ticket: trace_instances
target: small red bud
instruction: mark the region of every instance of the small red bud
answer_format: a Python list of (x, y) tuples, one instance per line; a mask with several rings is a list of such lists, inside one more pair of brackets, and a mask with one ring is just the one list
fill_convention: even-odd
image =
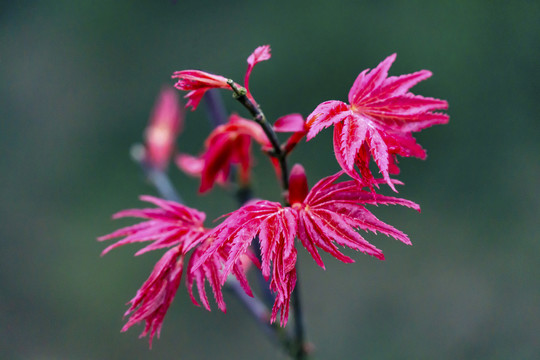
[(292, 169), (290, 174), (289, 181), (289, 203), (292, 205), (296, 203), (302, 203), (306, 197), (308, 193), (308, 187), (307, 180), (303, 166), (299, 164), (295, 164)]

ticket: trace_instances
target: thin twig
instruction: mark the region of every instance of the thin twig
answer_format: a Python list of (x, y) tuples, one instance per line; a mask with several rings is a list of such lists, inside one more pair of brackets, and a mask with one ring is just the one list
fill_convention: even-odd
[[(276, 134), (272, 127), (268, 122), (264, 114), (258, 105), (254, 104), (247, 96), (247, 90), (244, 88), (239, 88), (231, 79), (227, 82), (233, 91), (235, 99), (239, 101), (250, 113), (255, 121), (260, 125), (267, 136), (272, 146), (273, 150), (271, 155), (278, 159), (280, 164), (282, 179), (282, 187), (285, 193), (289, 187), (288, 176), (288, 168), (286, 159), (287, 153), (280, 145)], [(293, 309), (295, 321), (294, 334), (295, 332), (295, 339), (293, 343), (288, 342), (288, 350), (290, 355), (297, 359), (307, 359), (308, 355), (306, 351), (302, 312), (301, 307), (299, 290), (300, 286), (300, 281), (298, 275), (296, 284), (292, 294), (293, 300)], [(298, 267), (296, 263), (297, 271)]]
[(234, 92), (235, 99), (239, 101), (250, 113), (255, 121), (261, 126), (272, 146), (274, 155), (278, 160), (280, 164), (282, 180), (282, 187), (284, 191), (288, 191), (288, 168), (286, 160), (286, 154), (283, 152), (277, 136), (272, 127), (266, 119), (266, 118), (260, 107), (256, 105), (247, 97), (247, 93), (245, 88), (238, 88), (231, 79), (227, 82)]

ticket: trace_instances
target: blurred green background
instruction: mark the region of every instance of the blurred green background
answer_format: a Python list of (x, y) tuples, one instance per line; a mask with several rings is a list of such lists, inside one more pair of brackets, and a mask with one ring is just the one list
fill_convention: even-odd
[[(386, 237), (367, 237), (385, 252), (384, 263), (361, 254), (351, 254), (358, 262), (346, 265), (325, 256), (326, 272), (317, 267), (304, 249), (300, 249), (300, 272), (308, 338), (315, 346), (318, 359), (534, 359), (540, 355), (540, 278), (539, 274), (540, 90), (540, 1), (297, 1), (239, 2), (229, 1), (2, 1), (0, 10), (0, 359), (284, 359), (233, 297), (226, 295), (228, 314), (194, 307), (182, 287), (164, 322), (161, 337), (149, 351), (147, 339), (137, 339), (141, 326), (120, 334), (126, 304), (147, 277), (160, 253), (133, 258), (136, 247), (119, 249), (100, 259), (103, 246), (94, 239), (132, 221), (110, 221), (110, 215), (121, 209), (141, 206), (138, 194), (155, 194), (129, 156), (129, 147), (140, 139), (160, 86), (173, 83), (169, 76), (176, 70), (198, 68), (242, 81), (248, 56), (257, 45), (272, 44), (273, 59), (257, 66), (251, 78), (251, 88), (270, 120), (295, 111), (307, 116), (321, 101), (332, 99), (343, 100), (359, 71), (373, 67), (391, 53), (398, 52), (391, 76), (429, 68), (435, 76), (413, 88), (415, 93), (449, 100), (450, 124), (425, 130), (416, 137), (429, 153), (428, 160), (401, 159), (400, 195), (422, 204), (422, 214), (403, 208), (374, 208), (374, 214), (409, 234), (415, 246), (408, 247)], [(308, 144), (302, 143), (292, 159), (304, 163), (311, 183), (338, 170), (331, 148), (330, 130)], [(235, 203), (222, 188), (198, 198), (196, 181), (171, 168), (171, 175), (188, 204), (207, 212), (209, 220), (234, 209)], [(188, 115), (184, 133), (177, 143), (181, 151), (196, 154), (210, 128), (203, 108)], [(257, 196), (277, 200), (280, 195), (267, 161), (260, 156), (255, 172)], [(224, 93), (227, 109), (248, 115)]]

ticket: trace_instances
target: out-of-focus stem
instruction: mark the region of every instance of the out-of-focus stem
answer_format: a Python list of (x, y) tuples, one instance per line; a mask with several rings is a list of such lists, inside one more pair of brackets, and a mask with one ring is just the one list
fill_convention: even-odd
[(134, 144), (130, 151), (132, 159), (140, 166), (146, 178), (156, 189), (162, 198), (174, 201), (179, 203), (183, 203), (183, 200), (164, 171), (151, 166), (145, 160), (145, 147), (141, 144)]
[(227, 289), (233, 292), (236, 296), (242, 303), (263, 329), (267, 335), (269, 335), (274, 340), (278, 339), (277, 338), (274, 327), (269, 323), (270, 314), (266, 306), (259, 301), (253, 301), (255, 299), (246, 294), (236, 279), (230, 278), (226, 281)]
[(227, 113), (221, 97), (218, 92), (218, 89), (211, 89), (206, 92), (203, 98), (205, 102), (206, 107), (210, 121), (214, 127), (227, 123)]
[[(262, 301), (270, 308), (274, 305), (275, 297), (272, 293), (270, 289), (270, 279), (268, 280), (265, 279), (261, 272), (257, 272), (257, 276), (260, 286), (262, 294)], [(261, 263), (262, 262), (262, 258), (261, 254), (260, 243), (258, 236), (254, 240), (256, 241), (252, 245), (255, 254)]]
[(298, 270), (298, 259), (296, 265), (297, 277), (297, 281), (294, 290), (292, 294), (293, 299), (293, 310), (295, 318), (295, 344), (294, 348), (295, 352), (295, 359), (308, 359), (308, 354), (306, 350), (304, 326), (303, 314), (301, 306), (300, 285)]
[(284, 329), (275, 324), (270, 324), (270, 314), (265, 306), (260, 301), (254, 301), (251, 297), (246, 294), (236, 279), (230, 277), (225, 284), (228, 285), (228, 289), (233, 292), (236, 296), (243, 304), (249, 312), (255, 319), (269, 337), (274, 343), (279, 343), (292, 357), (296, 357), (293, 341)]

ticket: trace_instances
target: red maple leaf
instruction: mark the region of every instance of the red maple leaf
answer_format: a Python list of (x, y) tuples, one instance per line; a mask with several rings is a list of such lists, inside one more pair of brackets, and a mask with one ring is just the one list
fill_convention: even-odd
[(239, 180), (241, 184), (247, 184), (250, 180), (250, 170), (252, 165), (251, 144), (252, 138), (264, 147), (270, 147), (270, 143), (264, 132), (259, 125), (252, 121), (242, 118), (236, 114), (232, 114), (227, 124), (221, 125), (213, 130), (205, 142), (205, 150), (201, 156), (197, 158), (186, 154), (181, 154), (176, 158), (176, 162), (179, 167), (188, 174), (201, 177), (201, 184), (199, 190), (202, 193), (211, 189), (216, 181), (222, 184), (228, 182), (231, 166), (234, 165), (239, 165)]
[(408, 200), (380, 195), (362, 189), (357, 181), (335, 182), (343, 171), (320, 181), (308, 192), (307, 181), (302, 166), (296, 164), (291, 171), (289, 199), (290, 206), (283, 206), (279, 203), (262, 200), (251, 202), (234, 212), (222, 223), (209, 232), (208, 236), (213, 242), (195, 264), (195, 270), (217, 252), (228, 246), (228, 253), (221, 275), (222, 285), (242, 255), (246, 253), (253, 239), (258, 237), (261, 251), (261, 268), (263, 276), (270, 281), (270, 289), (276, 293), (276, 299), (272, 310), (271, 323), (276, 320), (278, 312), (281, 311), (280, 320), (281, 327), (287, 323), (290, 297), (296, 282), (296, 257), (295, 238), (299, 238), (319, 266), (325, 268), (317, 248), (324, 250), (341, 261), (349, 263), (354, 261), (339, 251), (336, 245), (340, 245), (366, 253), (380, 259), (384, 258), (382, 252), (363, 238), (355, 229), (383, 233), (410, 245), (407, 235), (378, 219), (365, 208), (363, 204), (397, 204), (419, 210), (419, 206)]
[(334, 148), (337, 160), (346, 173), (356, 179), (361, 179), (354, 168), (355, 164), (365, 181), (372, 182), (374, 178), (369, 168), (370, 153), (379, 168), (383, 177), (391, 188), (396, 191), (389, 174), (399, 173), (395, 158), (396, 154), (407, 157), (412, 156), (424, 159), (427, 154), (410, 134), (433, 125), (448, 123), (448, 115), (432, 111), (448, 108), (447, 101), (412, 94), (409, 89), (419, 82), (432, 76), (431, 71), (423, 70), (407, 75), (387, 77), (388, 71), (396, 56), (392, 54), (371, 71), (367, 69), (360, 73), (349, 92), (349, 104), (339, 101), (327, 101), (322, 103), (308, 116), (306, 124), (308, 128), (307, 140), (311, 139), (324, 128), (334, 125)]
[[(141, 200), (151, 202), (159, 208), (137, 209), (124, 210), (112, 216), (113, 218), (130, 217), (138, 217), (149, 219), (138, 224), (122, 228), (108, 235), (103, 236), (97, 239), (102, 241), (120, 237), (125, 238), (104, 249), (102, 256), (117, 247), (128, 244), (140, 242), (152, 242), (135, 254), (139, 255), (152, 250), (170, 248), (156, 264), (150, 275), (137, 292), (136, 296), (128, 303), (132, 304), (124, 315), (130, 317), (121, 331), (126, 331), (132, 326), (143, 321), (147, 324), (140, 337), (150, 334), (149, 341), (151, 346), (154, 335), (159, 336), (164, 317), (173, 301), (182, 277), (185, 256), (191, 249), (195, 248), (187, 267), (187, 274), (186, 284), (191, 298), (194, 304), (199, 305), (194, 296), (192, 288), (196, 282), (200, 298), (205, 308), (210, 309), (205, 289), (205, 280), (209, 282), (218, 306), (222, 311), (226, 310), (221, 291), (221, 284), (219, 274), (221, 262), (226, 258), (226, 247), (208, 257), (205, 263), (193, 270), (193, 263), (208, 246), (209, 241), (206, 236), (209, 230), (203, 226), (205, 214), (196, 210), (174, 202), (164, 200), (149, 196), (141, 196)], [(232, 267), (231, 272), (236, 276), (246, 293), (252, 295), (245, 276), (245, 267), (240, 261)]]

